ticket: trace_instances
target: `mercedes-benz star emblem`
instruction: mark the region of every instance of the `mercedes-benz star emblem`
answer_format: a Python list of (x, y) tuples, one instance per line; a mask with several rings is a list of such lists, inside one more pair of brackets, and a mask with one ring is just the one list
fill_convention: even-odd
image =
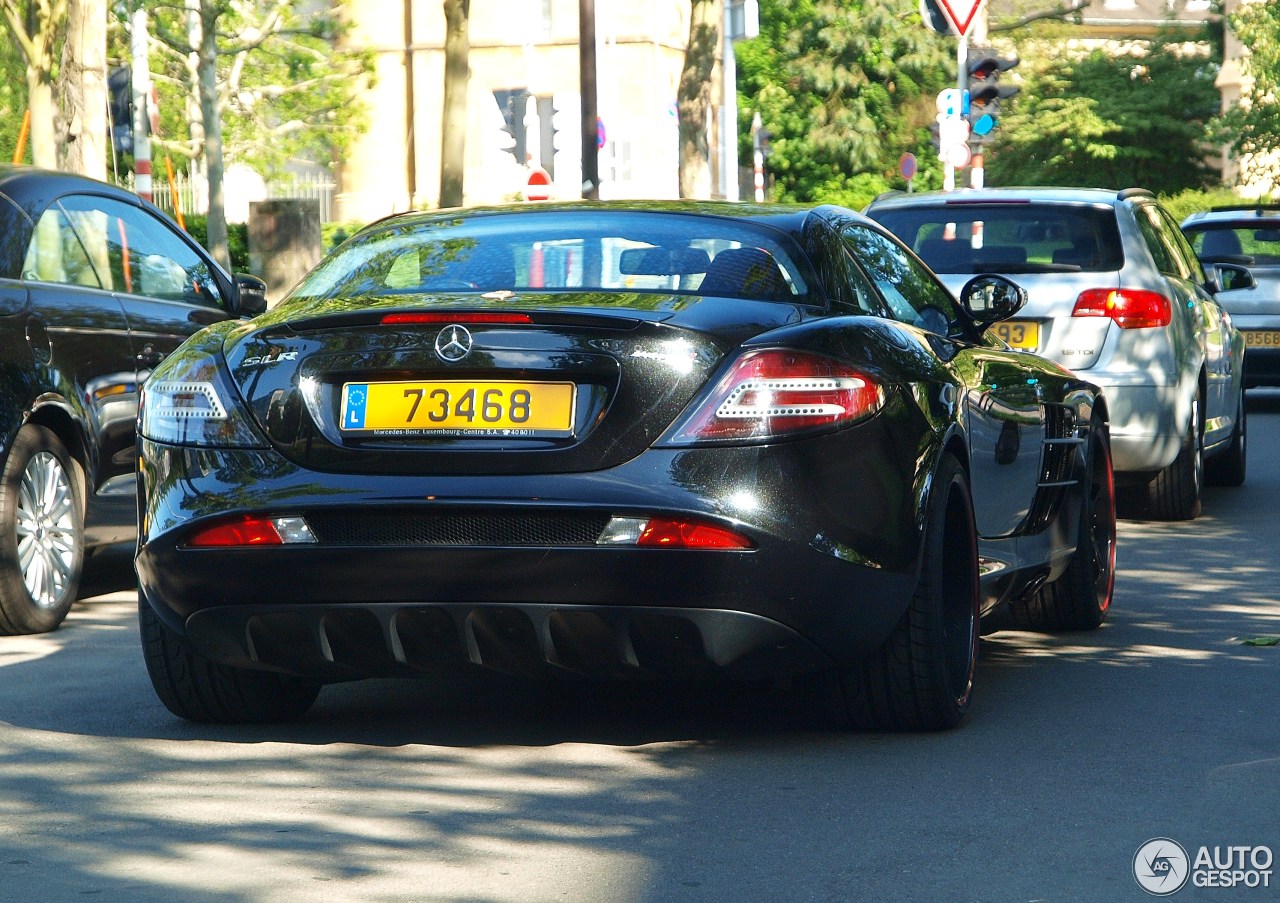
[(443, 329), (438, 335), (434, 344), (435, 351), (440, 359), (449, 363), (461, 361), (469, 355), (472, 349), (473, 341), (471, 334), (465, 327), (454, 324)]

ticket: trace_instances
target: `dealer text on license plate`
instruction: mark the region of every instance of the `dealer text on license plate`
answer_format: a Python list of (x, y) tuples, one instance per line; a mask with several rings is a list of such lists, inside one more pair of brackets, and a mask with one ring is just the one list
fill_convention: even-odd
[(998, 336), (1012, 348), (1028, 350), (1036, 350), (1039, 346), (1039, 324), (1033, 321), (1015, 320), (996, 323), (992, 328)]
[(430, 434), (493, 437), (552, 437), (572, 435), (575, 400), (575, 384), (566, 382), (445, 381), (406, 381), (396, 382), (345, 383), (342, 392), (342, 427), (345, 432), (384, 435)]

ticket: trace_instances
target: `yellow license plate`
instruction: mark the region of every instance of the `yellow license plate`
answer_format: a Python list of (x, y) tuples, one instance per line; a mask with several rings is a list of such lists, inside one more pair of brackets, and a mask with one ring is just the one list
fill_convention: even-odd
[(493, 438), (522, 437), (563, 437), (572, 435), (576, 392), (574, 383), (562, 382), (451, 381), (345, 383), (342, 392), (342, 429), (346, 432), (385, 436), (426, 434)]
[(1012, 348), (1028, 350), (1036, 350), (1039, 346), (1039, 324), (1033, 321), (1024, 321), (1015, 320), (996, 323), (992, 328), (997, 335)]
[(1280, 331), (1258, 330), (1244, 330), (1243, 333), (1245, 339), (1246, 347), (1257, 347), (1280, 348)]

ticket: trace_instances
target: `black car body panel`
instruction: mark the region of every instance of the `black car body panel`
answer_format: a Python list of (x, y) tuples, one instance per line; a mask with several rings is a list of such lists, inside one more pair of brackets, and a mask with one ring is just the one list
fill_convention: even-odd
[[(143, 605), (210, 662), (325, 681), (488, 668), (518, 673), (611, 676), (780, 676), (854, 664), (880, 646), (902, 617), (919, 579), (931, 482), (944, 456), (961, 458), (974, 488), (984, 614), (1058, 577), (1076, 553), (1080, 513), (1078, 459), (1091, 430), (1105, 428), (1105, 403), (1096, 388), (1057, 365), (989, 340), (929, 272), (918, 270), (949, 311), (919, 322), (845, 303), (855, 289), (834, 279), (848, 263), (828, 253), (842, 223), (893, 242), (880, 228), (847, 211), (652, 204), (645, 216), (740, 218), (784, 236), (801, 290), (769, 300), (678, 290), (593, 289), (393, 292), (326, 299), (307, 294), (307, 281), (275, 310), (249, 323), (216, 325), (192, 338), (147, 385), (140, 445), (140, 535), (136, 562)], [(777, 349), (809, 359), (846, 362), (883, 392), (874, 412), (854, 422), (761, 440), (688, 441), (679, 428), (745, 356)], [(498, 380), (571, 381), (581, 389), (572, 427), (564, 436), (344, 431), (344, 387), (445, 379)], [(148, 412), (196, 373), (235, 410), (240, 447), (148, 434)], [(641, 548), (605, 542), (613, 521), (661, 516), (713, 525), (746, 540), (736, 549)], [(308, 541), (267, 547), (197, 547), (192, 538), (217, 525), (264, 514), (307, 525)], [(475, 214), (569, 231), (581, 216), (625, 230), (631, 209), (568, 205), (529, 212)], [(444, 217), (408, 216), (369, 229), (410, 233), (440, 228)], [(458, 363), (440, 350), (457, 324), (466, 324), (470, 353)]]
[(62, 590), (35, 606), (43, 611), (32, 621), (24, 619), (21, 580), (32, 580), (30, 543), (45, 541), (21, 523), (3, 525), (3, 542), (16, 542), (23, 549), (14, 587), (0, 589), (0, 632), (26, 632), (55, 628), (73, 599), (80, 553), (97, 545), (132, 539), (136, 533), (136, 425), (139, 388), (154, 366), (200, 328), (239, 314), (239, 292), (234, 280), (164, 214), (126, 190), (75, 175), (23, 166), (0, 165), (0, 414), (0, 463), (8, 460), (22, 429), (44, 431), (73, 464), (82, 511), (66, 534), (66, 555), (51, 558)]

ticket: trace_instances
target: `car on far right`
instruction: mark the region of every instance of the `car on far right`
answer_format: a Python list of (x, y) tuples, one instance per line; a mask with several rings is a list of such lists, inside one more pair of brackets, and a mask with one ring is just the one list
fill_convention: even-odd
[(1010, 347), (1051, 359), (1102, 388), (1108, 403), (1116, 484), (1122, 509), (1129, 515), (1187, 521), (1201, 514), (1201, 485), (1240, 486), (1246, 475), (1246, 414), (1243, 395), (1244, 339), (1215, 297), (1221, 286), (1207, 275), (1173, 218), (1149, 190), (1081, 187), (996, 187), (939, 192), (888, 193), (875, 199), (864, 212), (899, 238), (955, 293), (977, 274), (999, 274), (1015, 280), (1029, 295), (1025, 309), (991, 329)]
[(1215, 271), (1221, 289), (1215, 296), (1244, 335), (1248, 352), (1245, 358), (1244, 381), (1246, 387), (1280, 386), (1280, 204), (1254, 204), (1220, 207), (1191, 214), (1181, 224), (1182, 230), (1205, 269)]

